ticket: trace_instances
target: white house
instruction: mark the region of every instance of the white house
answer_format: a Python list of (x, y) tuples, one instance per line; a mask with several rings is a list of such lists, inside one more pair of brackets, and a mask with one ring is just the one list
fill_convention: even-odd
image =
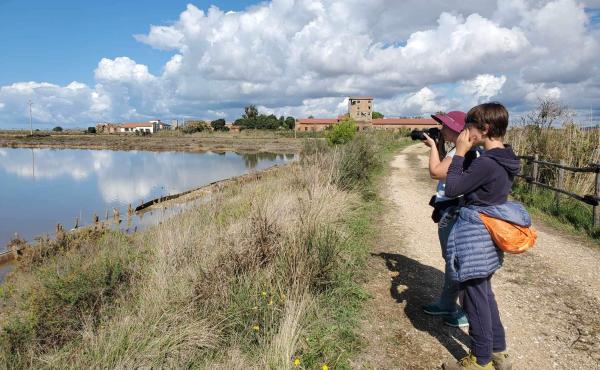
[(119, 133), (130, 133), (141, 132), (153, 134), (159, 130), (159, 124), (155, 121), (151, 121), (149, 122), (136, 122), (126, 123), (122, 124), (119, 128)]

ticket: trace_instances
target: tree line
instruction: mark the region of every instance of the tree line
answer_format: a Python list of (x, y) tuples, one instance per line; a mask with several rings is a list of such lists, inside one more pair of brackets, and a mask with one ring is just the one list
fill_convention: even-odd
[[(293, 130), (295, 126), (295, 118), (290, 116), (286, 117), (282, 116), (278, 117), (272, 114), (268, 115), (263, 113), (260, 113), (255, 105), (249, 105), (244, 108), (244, 112), (242, 116), (234, 121), (234, 124), (242, 129), (257, 129), (276, 130), (278, 129)], [(194, 120), (186, 121), (186, 123), (182, 130), (185, 133), (189, 133), (200, 132), (208, 130), (219, 131), (229, 131), (229, 130), (224, 119), (218, 119), (210, 122), (199, 120)]]

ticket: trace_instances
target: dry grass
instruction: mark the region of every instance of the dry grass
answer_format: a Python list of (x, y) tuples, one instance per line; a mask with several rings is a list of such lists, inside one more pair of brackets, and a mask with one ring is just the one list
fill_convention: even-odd
[[(345, 305), (332, 301), (337, 289), (352, 290), (352, 269), (356, 269), (356, 237), (348, 227), (348, 221), (364, 201), (360, 184), (369, 180), (368, 174), (343, 169), (349, 159), (367, 162), (360, 168), (368, 172), (377, 167), (376, 153), (394, 142), (393, 137), (383, 141), (364, 138), (348, 147), (331, 150), (318, 145), (297, 164), (266, 175), (259, 181), (225, 188), (198, 208), (188, 211), (130, 239), (119, 237), (108, 245), (98, 244), (92, 248), (60, 249), (51, 255), (37, 256), (46, 262), (31, 268), (23, 268), (12, 277), (10, 291), (2, 296), (3, 306), (15, 309), (1, 314), (0, 360), (5, 367), (26, 368), (175, 368), (190, 367), (213, 368), (291, 368), (296, 355), (308, 366), (326, 362), (334, 365), (340, 357), (330, 357), (333, 350), (324, 350), (322, 342), (316, 351), (309, 339), (325, 328), (330, 338), (336, 338), (336, 317), (324, 313)], [(76, 302), (62, 299), (52, 300), (49, 311), (62, 320), (69, 314), (69, 336), (51, 345), (45, 345), (55, 332), (41, 331), (38, 318), (32, 319), (46, 302), (42, 300), (32, 301), (38, 287), (52, 285), (58, 274), (40, 274), (51, 258), (51, 268), (72, 270), (72, 282), (89, 275), (90, 284), (81, 288), (83, 296), (101, 290), (89, 299), (101, 299), (102, 304), (90, 309), (80, 309)], [(124, 284), (116, 283), (107, 295), (101, 282), (106, 280), (107, 272), (115, 269), (118, 260)], [(62, 294), (68, 285), (51, 290), (43, 289), (48, 294)], [(337, 350), (342, 342), (330, 345)]]
[[(600, 163), (600, 129), (590, 130), (584, 130), (578, 125), (571, 123), (567, 123), (559, 128), (542, 128), (532, 125), (513, 128), (507, 134), (506, 141), (512, 144), (516, 152), (521, 155), (531, 155), (538, 154), (540, 158), (546, 161), (558, 163), (562, 160), (567, 165), (575, 167), (586, 167), (591, 163)], [(589, 194), (593, 193), (595, 177), (593, 173), (575, 173), (566, 171), (564, 187), (568, 190), (582, 194)], [(542, 181), (553, 185), (557, 185), (558, 170), (540, 165), (540, 175)]]

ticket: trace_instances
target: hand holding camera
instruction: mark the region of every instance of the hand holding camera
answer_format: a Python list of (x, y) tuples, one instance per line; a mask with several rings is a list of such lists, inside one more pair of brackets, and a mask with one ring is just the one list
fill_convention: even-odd
[(456, 144), (456, 155), (464, 157), (466, 153), (470, 150), (471, 150), (475, 143), (474, 142), (471, 138), (470, 133), (468, 128), (465, 128), (459, 135)]

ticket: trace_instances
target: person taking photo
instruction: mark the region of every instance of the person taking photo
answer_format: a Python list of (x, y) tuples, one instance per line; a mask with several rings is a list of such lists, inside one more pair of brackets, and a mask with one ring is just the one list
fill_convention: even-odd
[[(447, 113), (442, 113), (430, 116), (442, 126), (440, 134), (445, 143), (451, 143), (453, 147), (449, 150), (445, 157), (441, 159), (437, 144), (431, 137), (425, 134), (424, 144), (431, 148), (429, 159), (429, 170), (431, 178), (438, 180), (436, 192), (430, 203), (434, 208), (432, 216), (433, 221), (438, 223), (438, 233), (442, 254), (445, 259), (446, 245), (450, 231), (454, 223), (457, 209), (461, 201), (460, 197), (450, 197), (445, 194), (445, 181), (450, 164), (456, 151), (455, 147), (459, 134), (464, 130), (466, 113), (459, 111), (452, 111)], [(468, 326), (468, 321), (462, 309), (457, 303), (459, 291), (459, 283), (452, 280), (450, 275), (445, 270), (443, 287), (438, 300), (422, 307), (425, 313), (434, 316), (442, 316), (446, 325), (454, 327)], [(472, 160), (478, 155), (475, 149), (467, 155), (468, 159), (464, 163), (466, 169)]]

